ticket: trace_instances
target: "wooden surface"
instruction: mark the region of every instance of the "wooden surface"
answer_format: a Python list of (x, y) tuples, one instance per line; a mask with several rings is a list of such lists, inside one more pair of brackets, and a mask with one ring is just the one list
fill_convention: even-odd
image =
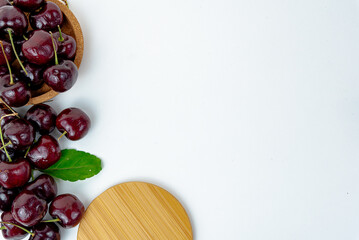
[(183, 207), (175, 197), (165, 190), (157, 186), (148, 183), (138, 182), (130, 182), (117, 185), (107, 190), (94, 200), (87, 209), (79, 227), (77, 239), (80, 240), (189, 240), (193, 239), (193, 235), (189, 218)]
[[(75, 57), (74, 62), (79, 69), (82, 61), (84, 48), (84, 43), (83, 34), (79, 23), (75, 16), (71, 11), (62, 1), (58, 0), (47, 0), (57, 4), (60, 8), (63, 13), (63, 23), (61, 27), (63, 33), (66, 33), (74, 38), (77, 44), (77, 48)], [(44, 102), (49, 100), (56, 96), (58, 93), (54, 91), (48, 86), (46, 84), (40, 89), (32, 92), (32, 97), (28, 104), (36, 104)]]

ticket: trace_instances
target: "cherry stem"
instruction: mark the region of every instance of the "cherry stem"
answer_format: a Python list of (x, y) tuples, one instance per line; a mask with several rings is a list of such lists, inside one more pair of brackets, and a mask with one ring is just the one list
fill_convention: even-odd
[(60, 222), (61, 220), (58, 218), (56, 218), (54, 219), (41, 221), (41, 222), (46, 223), (56, 222)]
[(19, 57), (15, 48), (15, 47), (12, 35), (12, 31), (11, 29), (7, 29), (7, 33), (8, 32), (12, 47), (15, 55), (21, 67), (27, 76), (28, 76), (28, 74), (25, 68), (22, 63), (22, 62)]
[(4, 48), (3, 43), (0, 39), (0, 43), (1, 47), (5, 60), (6, 61), (10, 76), (10, 85), (13, 85), (14, 84), (13, 77), (10, 64), (6, 55), (5, 49)]
[(64, 131), (61, 136), (57, 139), (58, 141), (64, 136), (67, 134), (67, 131)]
[(24, 40), (26, 40), (27, 42), (28, 38), (24, 35), (23, 36)]
[(53, 46), (55, 57), (55, 65), (58, 65), (59, 64), (57, 54), (55, 43), (52, 32), (50, 31), (51, 36), (52, 40)]
[(4, 145), (1, 147), (0, 146), (0, 150), (13, 143), (10, 141)]
[[(1, 221), (0, 223), (2, 224), (6, 224), (14, 226), (26, 232), (32, 236), (33, 238), (35, 235), (35, 234), (25, 228), (13, 223), (7, 222), (5, 222)], [(6, 227), (5, 225), (4, 227)]]
[(30, 150), (31, 146), (29, 146), (24, 156), (24, 158), (26, 158)]
[[(2, 120), (6, 117), (13, 116), (17, 115), (17, 113), (12, 113), (14, 114), (9, 114), (5, 115), (0, 118), (0, 135), (1, 141), (4, 147), (5, 144), (3, 135), (2, 130), (1, 124)], [(12, 162), (12, 160), (8, 152), (6, 146), (4, 149), (5, 153), (9, 160), (9, 162)]]
[(61, 28), (59, 24), (58, 27), (59, 33), (59, 37), (58, 39), (61, 43), (62, 42), (64, 41), (64, 37), (63, 39)]
[(5, 101), (2, 101), (4, 100), (0, 98), (0, 101), (14, 114), (16, 114), (17, 117), (20, 118), (18, 114), (17, 115), (17, 111), (16, 113)]

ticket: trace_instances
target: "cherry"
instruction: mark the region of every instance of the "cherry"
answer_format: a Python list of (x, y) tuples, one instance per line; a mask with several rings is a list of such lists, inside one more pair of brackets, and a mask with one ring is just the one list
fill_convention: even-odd
[(58, 56), (64, 59), (72, 59), (75, 57), (77, 45), (75, 40), (73, 37), (61, 32), (60, 26), (59, 28), (58, 26), (59, 32), (54, 33), (54, 37), (56, 40), (58, 47), (58, 53), (57, 51)]
[[(9, 62), (13, 62), (15, 58), (15, 56), (13, 52), (11, 44), (6, 41), (2, 40), (1, 40), (3, 44), (4, 50), (6, 54), (7, 59)], [(0, 49), (0, 65), (6, 65), (7, 63), (6, 59), (2, 51), (1, 50), (3, 49)]]
[(21, 68), (20, 73), (21, 79), (29, 85), (30, 89), (35, 90), (41, 88), (44, 82), (42, 77), (44, 69), (44, 67), (42, 66), (37, 65), (29, 63), (26, 63), (24, 66), (27, 72), (27, 75)]
[[(10, 239), (17, 240), (23, 239), (28, 233), (22, 229), (17, 226), (23, 227), (25, 226), (23, 226), (15, 220), (11, 213), (12, 212), (3, 212), (1, 216), (2, 221), (5, 222), (7, 222), (1, 225), (6, 227), (6, 228), (2, 230), (3, 237), (6, 239)], [(6, 223), (13, 223), (11, 224), (6, 224)], [(11, 225), (14, 224), (16, 225)]]
[(29, 20), (31, 25), (33, 29), (40, 29), (44, 30), (49, 31), (55, 28), (59, 25), (61, 25), (63, 21), (63, 15), (60, 8), (54, 3), (52, 2), (47, 2), (41, 10), (30, 15)]
[(75, 196), (71, 194), (64, 194), (56, 197), (50, 205), (49, 210), (50, 215), (54, 218), (58, 218), (59, 219), (59, 223), (62, 227), (67, 228), (75, 227), (80, 221), (84, 213), (85, 209), (83, 203)]
[[(22, 51), (25, 58), (31, 63), (38, 65), (44, 65), (48, 63), (53, 59), (55, 55), (54, 48), (51, 36), (50, 34), (42, 30), (35, 30), (32, 35), (22, 46)], [(55, 44), (55, 52), (58, 49), (57, 44)]]
[(7, 34), (8, 33), (8, 29), (12, 29), (14, 35), (21, 36), (26, 33), (28, 27), (28, 23), (27, 19), (25, 15), (19, 8), (13, 6), (9, 6), (5, 5), (7, 6), (2, 6), (0, 9), (0, 31)]
[(0, 188), (0, 210), (3, 211), (10, 211), (11, 207), (13, 201), (19, 193), (19, 189), (16, 188), (12, 189), (8, 189), (1, 187)]
[(26, 12), (31, 12), (41, 7), (42, 5), (45, 1), (43, 0), (13, 0), (13, 5), (14, 5), (19, 8)]
[(45, 136), (41, 136), (39, 140), (31, 147), (29, 152), (28, 153), (27, 158), (31, 163), (34, 166), (38, 169), (39, 169), (43, 170), (48, 168), (54, 164), (60, 159), (61, 155), (61, 150), (58, 141), (53, 137), (49, 135), (43, 135)]
[[(9, 115), (13, 113), (12, 111), (3, 104), (0, 104), (0, 118), (6, 115)], [(12, 115), (13, 116), (8, 116), (3, 118), (1, 121), (1, 128), (3, 129), (6, 124), (17, 118), (16, 116)]]
[(81, 110), (77, 108), (68, 108), (64, 110), (58, 115), (58, 116), (56, 120), (56, 126), (59, 131), (65, 134), (66, 137), (71, 140), (78, 140), (82, 138), (87, 134), (89, 129), (91, 125), (91, 123), (90, 119), (86, 113)]
[(55, 128), (57, 115), (55, 111), (51, 106), (44, 104), (39, 104), (32, 106), (26, 113), (24, 118), (30, 122), (34, 127), (41, 135), (45, 135), (51, 133)]
[(0, 66), (0, 77), (5, 76), (3, 75), (9, 74), (8, 69), (6, 66)]
[(45, 200), (45, 201), (49, 202), (55, 198), (57, 194), (57, 185), (53, 177), (50, 176), (46, 174), (43, 174), (38, 177), (35, 180), (24, 187), (24, 190), (28, 190), (32, 192), (40, 198)]
[(20, 159), (13, 163), (3, 162), (0, 163), (0, 184), (4, 187), (8, 189), (11, 189), (24, 186), (28, 181), (30, 179), (31, 173), (31, 167), (28, 161), (24, 159)]
[(43, 75), (44, 80), (47, 85), (51, 87), (54, 91), (59, 92), (64, 92), (69, 90), (74, 85), (77, 80), (78, 75), (78, 71), (77, 67), (72, 61), (68, 60), (64, 60), (64, 61), (57, 65), (50, 67), (46, 69)]
[(13, 148), (16, 150), (24, 150), (31, 146), (34, 141), (35, 137), (35, 131), (33, 127), (27, 120), (18, 118), (5, 125), (3, 132), (6, 139), (11, 141), (11, 145), (9, 147)]
[(0, 95), (4, 102), (6, 102), (9, 106), (14, 107), (20, 107), (26, 105), (30, 99), (31, 95), (30, 91), (26, 84), (18, 79), (15, 75), (12, 75), (8, 74), (3, 76), (0, 79)]
[(33, 231), (34, 235), (28, 240), (60, 240), (60, 231), (58, 226), (54, 223), (50, 223), (40, 223), (36, 225), (33, 227)]
[(7, 0), (0, 0), (0, 7), (7, 5), (11, 5), (10, 4)]
[(30, 227), (34, 226), (42, 220), (45, 215), (47, 211), (47, 205), (46, 201), (36, 196), (32, 191), (24, 190), (16, 197), (12, 205), (11, 213), (15, 220), (21, 224), (26, 227)]

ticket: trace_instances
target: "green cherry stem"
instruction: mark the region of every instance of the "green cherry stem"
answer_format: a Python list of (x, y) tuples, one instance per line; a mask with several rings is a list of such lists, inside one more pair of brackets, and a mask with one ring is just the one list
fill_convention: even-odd
[(50, 31), (51, 36), (52, 40), (53, 46), (55, 57), (55, 65), (58, 65), (59, 64), (57, 54), (55, 43), (52, 32)]
[[(17, 115), (17, 113), (13, 114), (9, 114), (5, 115), (0, 118), (0, 135), (1, 141), (4, 147), (5, 143), (4, 138), (3, 136), (1, 124), (2, 120), (6, 117), (13, 116)], [(4, 149), (5, 153), (9, 160), (9, 162), (12, 162), (12, 160), (8, 152), (6, 146)]]
[(2, 101), (4, 100), (0, 98), (1, 103), (2, 103), (14, 114), (19, 118), (20, 118), (18, 114), (4, 101)]
[(67, 134), (67, 131), (64, 131), (61, 136), (58, 137), (60, 138), (56, 139), (59, 141), (61, 138)]
[[(35, 235), (35, 234), (25, 228), (13, 223), (7, 222), (5, 222), (1, 221), (0, 223), (2, 224), (6, 224), (14, 226), (26, 232), (32, 236), (33, 238)], [(6, 227), (5, 225), (4, 227)]]
[(55, 218), (55, 219), (40, 221), (44, 223), (56, 222), (58, 222), (62, 221), (58, 218)]
[(13, 143), (10, 141), (4, 145), (1, 147), (0, 146), (0, 150)]
[(1, 47), (5, 60), (6, 61), (10, 76), (10, 85), (14, 84), (13, 77), (10, 64), (6, 55), (5, 49), (4, 48), (3, 43), (1, 40), (0, 43)]
[(8, 32), (12, 47), (15, 55), (21, 67), (24, 71), (27, 76), (28, 76), (28, 74), (19, 57), (15, 48), (15, 47), (12, 35), (12, 31), (11, 29), (7, 29), (7, 33)]
[(61, 43), (62, 42), (64, 41), (64, 37), (63, 39), (61, 28), (59, 24), (58, 27), (59, 33), (59, 37), (58, 39)]

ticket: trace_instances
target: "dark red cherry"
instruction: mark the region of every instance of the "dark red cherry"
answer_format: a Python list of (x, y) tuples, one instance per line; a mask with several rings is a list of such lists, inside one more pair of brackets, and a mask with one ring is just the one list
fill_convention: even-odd
[(9, 72), (7, 66), (0, 66), (0, 77), (5, 76), (3, 75), (9, 74)]
[(61, 150), (58, 141), (53, 137), (49, 135), (43, 135), (45, 136), (41, 136), (39, 140), (31, 147), (29, 152), (28, 153), (27, 158), (33, 166), (34, 166), (38, 169), (44, 170), (48, 168), (54, 164), (60, 159), (61, 155)]
[(5, 117), (3, 116), (12, 114), (14, 113), (3, 104), (0, 104), (0, 118), (3, 117), (4, 117), (1, 121), (1, 126), (3, 130), (5, 126), (5, 125), (13, 120), (17, 118), (17, 117), (13, 115), (14, 116), (9, 116)]
[[(25, 58), (31, 63), (39, 65), (44, 65), (48, 63), (55, 57), (54, 48), (51, 36), (48, 32), (41, 30), (35, 30), (32, 35), (22, 46), (22, 51)], [(55, 48), (57, 52), (57, 45), (55, 40)]]
[[(11, 43), (8, 42), (3, 40), (0, 40), (1, 41), (2, 41), (4, 49), (6, 54), (7, 60), (11, 63), (15, 60), (15, 56), (12, 49)], [(7, 63), (1, 47), (0, 48), (0, 65), (6, 65)]]
[(35, 131), (32, 125), (27, 120), (18, 118), (5, 125), (4, 129), (3, 130), (4, 135), (8, 142), (10, 140), (12, 144), (8, 146), (17, 150), (24, 150), (31, 146), (34, 141), (35, 137)]
[(41, 88), (44, 82), (42, 77), (44, 69), (44, 67), (42, 66), (37, 65), (29, 63), (25, 63), (24, 66), (27, 72), (27, 76), (23, 69), (20, 70), (20, 75), (21, 79), (29, 85), (30, 89), (35, 90)]
[(91, 125), (91, 123), (90, 119), (86, 113), (81, 110), (77, 108), (68, 108), (64, 110), (58, 115), (58, 116), (56, 120), (56, 126), (59, 131), (63, 133), (66, 131), (66, 137), (71, 140), (78, 140), (84, 137), (88, 132)]
[(24, 226), (29, 227), (35, 226), (37, 224), (42, 220), (45, 215), (47, 211), (47, 202), (44, 200), (36, 196), (32, 191), (24, 190), (16, 197), (12, 205), (11, 213), (15, 220)]
[(19, 189), (16, 188), (12, 189), (8, 189), (1, 187), (0, 188), (0, 210), (3, 211), (9, 211), (11, 210), (11, 206), (13, 201), (19, 193), (20, 192)]
[(30, 179), (31, 173), (31, 167), (28, 161), (24, 159), (20, 159), (15, 162), (10, 163), (6, 162), (0, 162), (0, 184), (4, 187), (8, 189), (11, 189), (24, 186), (28, 181)]
[(60, 36), (60, 32), (57, 32), (53, 34), (53, 35), (57, 42), (58, 47), (58, 51), (57, 53), (60, 58), (67, 59), (72, 59), (75, 57), (77, 45), (75, 39), (71, 36), (68, 35), (62, 32)]
[(48, 202), (52, 201), (56, 196), (57, 194), (57, 185), (53, 177), (50, 176), (46, 174), (43, 174), (38, 177), (35, 180), (24, 187), (24, 190), (28, 190), (34, 193), (40, 198), (43, 199)]
[(0, 0), (0, 7), (7, 5), (11, 5), (10, 4), (7, 0)]
[(0, 8), (0, 31), (7, 34), (7, 29), (12, 29), (14, 35), (19, 36), (20, 36), (26, 33), (28, 27), (28, 23), (27, 19), (25, 15), (19, 8), (12, 6), (7, 6), (7, 5)]
[(14, 107), (20, 107), (26, 105), (30, 99), (31, 95), (31, 93), (29, 89), (25, 83), (21, 81), (14, 75), (13, 76), (13, 82), (11, 85), (11, 78), (9, 74), (5, 75), (0, 78), (0, 95), (1, 97), (9, 106)]
[(64, 92), (69, 90), (74, 85), (77, 80), (78, 75), (78, 71), (77, 67), (72, 61), (68, 60), (64, 60), (64, 61), (57, 65), (55, 65), (46, 69), (43, 75), (43, 78), (46, 84), (51, 87), (54, 91), (59, 92)]
[(67, 228), (71, 228), (76, 226), (80, 221), (84, 213), (85, 209), (83, 203), (75, 196), (71, 194), (64, 194), (56, 197), (50, 205), (49, 210), (50, 215), (54, 218), (56, 218), (60, 219), (59, 223), (62, 227)]
[(41, 29), (47, 31), (57, 28), (57, 26), (62, 24), (63, 20), (63, 15), (60, 8), (54, 3), (52, 2), (47, 2), (39, 12), (32, 13), (29, 18), (32, 28), (37, 29)]
[(28, 234), (28, 233), (21, 229), (16, 226), (12, 225), (13, 224), (15, 224), (19, 226), (24, 227), (14, 219), (11, 213), (12, 212), (6, 211), (8, 212), (3, 212), (1, 216), (1, 219), (3, 222), (12, 223), (12, 224), (1, 224), (1, 225), (6, 227), (6, 228), (2, 230), (2, 234), (5, 239), (18, 240), (25, 238)]
[(30, 122), (34, 127), (41, 135), (45, 135), (51, 133), (55, 128), (57, 115), (54, 109), (48, 105), (44, 104), (39, 104), (32, 106), (26, 113), (24, 118)]
[(19, 8), (26, 12), (31, 12), (35, 10), (36, 10), (42, 6), (45, 1), (46, 0), (13, 0), (13, 5), (14, 5)]
[(36, 225), (33, 229), (34, 236), (33, 236), (28, 240), (60, 240), (60, 231), (58, 226), (54, 223), (50, 223), (40, 223)]

